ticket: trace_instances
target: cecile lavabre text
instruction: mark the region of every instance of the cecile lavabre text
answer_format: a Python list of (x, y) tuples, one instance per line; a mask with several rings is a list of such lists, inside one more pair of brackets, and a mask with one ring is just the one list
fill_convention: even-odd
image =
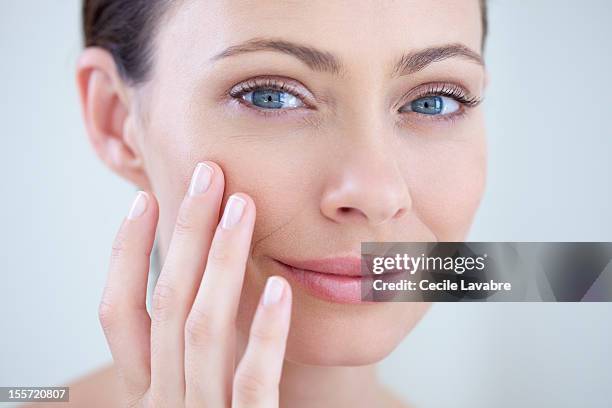
[[(486, 267), (485, 263), (487, 255), (471, 257), (449, 257), (420, 255), (416, 257), (405, 254), (396, 254), (395, 256), (377, 257), (372, 258), (372, 271), (376, 276), (385, 273), (408, 273), (413, 276), (417, 271), (432, 272), (454, 272), (459, 275), (471, 271), (483, 271)], [(511, 290), (511, 282), (498, 282), (491, 280), (487, 282), (470, 282), (463, 280), (454, 281), (449, 279), (434, 282), (424, 279), (416, 282), (404, 279), (399, 281), (387, 282), (376, 278), (373, 282), (373, 289), (378, 291), (387, 290), (422, 290), (426, 291), (439, 290), (445, 291), (449, 290), (484, 291)]]

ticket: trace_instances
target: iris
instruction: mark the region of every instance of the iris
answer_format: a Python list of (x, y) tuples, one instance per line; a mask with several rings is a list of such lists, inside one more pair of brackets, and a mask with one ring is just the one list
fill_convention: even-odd
[(272, 90), (258, 90), (252, 92), (252, 103), (257, 106), (263, 108), (268, 108), (279, 109), (283, 107), (284, 97), (285, 92), (281, 92)]
[(295, 108), (303, 105), (300, 100), (296, 96), (289, 93), (273, 89), (261, 89), (249, 92), (243, 97), (248, 101), (259, 108), (270, 109)]
[(430, 96), (421, 98), (412, 101), (410, 107), (413, 112), (430, 115), (436, 115), (441, 114), (444, 110), (444, 102), (441, 96)]
[(460, 108), (459, 102), (454, 98), (438, 95), (430, 95), (432, 96), (427, 96), (416, 99), (406, 105), (400, 109), (400, 112), (413, 112), (426, 115), (438, 116), (450, 114), (458, 111)]

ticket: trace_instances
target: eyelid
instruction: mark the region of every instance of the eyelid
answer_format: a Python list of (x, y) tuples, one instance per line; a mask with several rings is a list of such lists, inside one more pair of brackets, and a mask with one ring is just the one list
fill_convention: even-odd
[[(305, 86), (298, 81), (285, 77), (257, 76), (241, 82), (231, 87), (227, 94), (234, 98), (239, 98), (248, 93), (260, 89), (272, 89), (283, 92), (289, 93), (299, 98), (304, 104), (306, 108), (313, 109), (316, 103), (316, 99), (313, 94), (309, 92)], [(300, 108), (292, 108), (296, 109)]]
[(471, 94), (471, 92), (465, 87), (455, 83), (437, 82), (425, 83), (413, 89), (401, 96), (399, 106), (395, 108), (398, 110), (406, 104), (418, 99), (430, 96), (444, 96), (453, 98), (463, 106), (466, 108), (471, 108), (476, 106), (482, 102), (482, 98)]

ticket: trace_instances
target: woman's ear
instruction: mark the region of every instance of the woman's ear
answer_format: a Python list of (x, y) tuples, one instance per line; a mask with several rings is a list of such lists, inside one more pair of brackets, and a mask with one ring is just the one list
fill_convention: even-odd
[(77, 63), (76, 76), (77, 85), (80, 96), (81, 109), (89, 139), (100, 159), (117, 174), (135, 184), (142, 189), (150, 189), (150, 184), (144, 168), (144, 162), (136, 134), (138, 119), (130, 100), (133, 96), (131, 90), (120, 76), (113, 58), (109, 52), (99, 47), (88, 47), (82, 53)]

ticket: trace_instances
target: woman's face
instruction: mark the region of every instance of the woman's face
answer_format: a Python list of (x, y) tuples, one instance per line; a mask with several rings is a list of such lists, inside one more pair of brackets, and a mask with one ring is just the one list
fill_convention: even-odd
[[(136, 92), (140, 118), (135, 133), (151, 187), (160, 202), (159, 242), (162, 258), (168, 245), (176, 215), (196, 162), (213, 160), (224, 169), (226, 184), (225, 196), (238, 191), (251, 195), (257, 207), (257, 219), (239, 314), (239, 330), (245, 334), (267, 276), (287, 273), (279, 263), (360, 255), (361, 241), (447, 241), (464, 240), (484, 189), (486, 160), (484, 121), (481, 106), (474, 106), (483, 93), (486, 72), (478, 60), (481, 47), (481, 17), (478, 1), (311, 1), (258, 1), (256, 7), (245, 1), (184, 1), (179, 2), (165, 14), (155, 41), (151, 79)], [(352, 365), (378, 361), (393, 349), (426, 312), (426, 303), (348, 303), (318, 296), (289, 276), (295, 299), (286, 359), (307, 364)]]

